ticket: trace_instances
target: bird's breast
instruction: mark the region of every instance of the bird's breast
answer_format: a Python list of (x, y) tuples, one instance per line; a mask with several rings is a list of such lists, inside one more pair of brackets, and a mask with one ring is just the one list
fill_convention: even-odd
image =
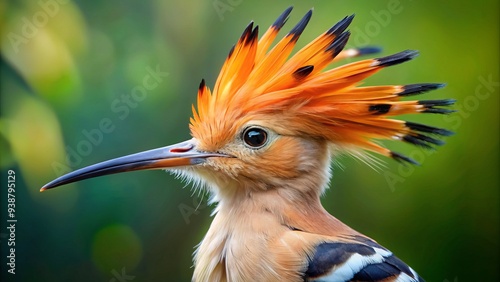
[(251, 213), (227, 215), (219, 212), (215, 217), (210, 228), (195, 254), (195, 266), (193, 281), (302, 281), (301, 272), (306, 266), (304, 259), (308, 247), (290, 228), (281, 224), (278, 218), (265, 211)]

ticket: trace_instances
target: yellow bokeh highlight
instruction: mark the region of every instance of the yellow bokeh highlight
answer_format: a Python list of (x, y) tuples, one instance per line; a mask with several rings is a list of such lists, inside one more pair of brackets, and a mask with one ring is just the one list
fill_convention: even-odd
[(86, 44), (86, 34), (84, 22), (78, 10), (69, 2), (61, 3), (54, 1), (34, 2), (26, 9), (20, 10), (14, 10), (10, 16), (2, 21), (1, 48), (4, 57), (21, 75), (36, 92), (53, 102), (68, 101), (74, 100), (80, 86), (80, 80), (73, 56), (84, 51)]
[(52, 164), (57, 163), (65, 163), (64, 146), (59, 123), (53, 111), (44, 103), (34, 97), (20, 93), (16, 97), (16, 101), (14, 105), (6, 111), (6, 116), (0, 120), (0, 132), (5, 138), (9, 144), (13, 155), (21, 169), (23, 178), (27, 185), (28, 190), (33, 199), (54, 209), (61, 212), (66, 211), (75, 204), (78, 194), (78, 189), (61, 189), (61, 193), (47, 193), (41, 194), (39, 191), (40, 187), (52, 178), (57, 176), (53, 168)]

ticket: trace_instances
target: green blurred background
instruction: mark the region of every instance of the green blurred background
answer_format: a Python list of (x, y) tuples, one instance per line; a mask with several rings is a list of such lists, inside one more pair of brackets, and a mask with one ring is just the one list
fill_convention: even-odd
[[(203, 77), (212, 86), (228, 51), (251, 19), (266, 29), (289, 4), (296, 6), (284, 30), (288, 30), (313, 6), (314, 14), (298, 45), (303, 46), (345, 16), (355, 12), (356, 18), (351, 27), (351, 46), (382, 45), (384, 56), (406, 49), (418, 49), (422, 54), (412, 62), (384, 70), (368, 80), (367, 84), (399, 84), (425, 82), (447, 82), (447, 87), (421, 97), (428, 99), (456, 98), (459, 112), (451, 116), (410, 116), (411, 121), (427, 122), (456, 131), (447, 141), (447, 145), (434, 152), (394, 143), (388, 145), (412, 156), (423, 164), (419, 167), (404, 167), (388, 159), (387, 167), (377, 172), (349, 157), (341, 157), (342, 168), (335, 167), (332, 188), (324, 196), (323, 203), (332, 214), (393, 251), (429, 281), (499, 281), (499, 275), (499, 31), (499, 1), (418, 1), (404, 0), (374, 1), (251, 1), (245, 0), (187, 1), (17, 1), (0, 1), (1, 63), (1, 105), (0, 128), (2, 184), (2, 227), (6, 221), (6, 176), (9, 169), (16, 171), (16, 276), (6, 273), (6, 240), (9, 235), (4, 226), (1, 230), (2, 282), (5, 278), (21, 281), (189, 281), (192, 273), (192, 251), (209, 227), (213, 206), (206, 206), (206, 195), (199, 195), (170, 175), (161, 171), (137, 172), (92, 179), (43, 193), (38, 192), (40, 186), (67, 171), (112, 158), (189, 139), (188, 123), (199, 82)], [(148, 89), (143, 88), (147, 75), (155, 79), (148, 81)]]

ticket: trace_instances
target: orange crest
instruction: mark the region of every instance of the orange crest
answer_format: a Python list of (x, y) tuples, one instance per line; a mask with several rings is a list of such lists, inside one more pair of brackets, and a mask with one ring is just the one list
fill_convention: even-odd
[(395, 139), (426, 147), (443, 144), (432, 135), (452, 135), (450, 131), (425, 125), (387, 118), (396, 115), (418, 113), (433, 113), (446, 114), (454, 111), (442, 107), (452, 105), (455, 100), (400, 101), (404, 97), (443, 87), (443, 84), (431, 83), (400, 85), (359, 87), (363, 80), (384, 68), (410, 60), (418, 55), (417, 51), (408, 50), (390, 56), (358, 61), (329, 70), (323, 71), (330, 63), (346, 58), (379, 52), (379, 48), (369, 47), (343, 50), (351, 33), (346, 30), (354, 16), (346, 17), (289, 58), (295, 44), (308, 23), (312, 14), (311, 9), (292, 30), (271, 49), (271, 44), (287, 20), (292, 7), (284, 11), (269, 29), (258, 40), (258, 26), (254, 27), (251, 21), (229, 54), (221, 70), (212, 93), (203, 80), (199, 88), (197, 111), (194, 107), (190, 127), (193, 137), (209, 142), (213, 147), (222, 145), (235, 135), (240, 126), (256, 118), (279, 119), (283, 125), (293, 130), (294, 134), (325, 139), (339, 147), (351, 152), (361, 149), (367, 149), (395, 159), (415, 163), (412, 159), (391, 151), (375, 143), (375, 139)]

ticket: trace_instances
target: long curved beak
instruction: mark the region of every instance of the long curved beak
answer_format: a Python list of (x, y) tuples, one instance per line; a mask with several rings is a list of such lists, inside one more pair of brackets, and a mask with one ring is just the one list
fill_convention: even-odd
[(203, 163), (207, 158), (214, 157), (232, 157), (224, 154), (201, 152), (196, 149), (195, 140), (191, 139), (177, 144), (121, 157), (106, 161), (73, 171), (50, 182), (43, 186), (40, 190), (42, 192), (48, 189), (74, 182), (95, 177), (123, 172), (154, 169), (162, 169), (185, 166), (198, 165)]

